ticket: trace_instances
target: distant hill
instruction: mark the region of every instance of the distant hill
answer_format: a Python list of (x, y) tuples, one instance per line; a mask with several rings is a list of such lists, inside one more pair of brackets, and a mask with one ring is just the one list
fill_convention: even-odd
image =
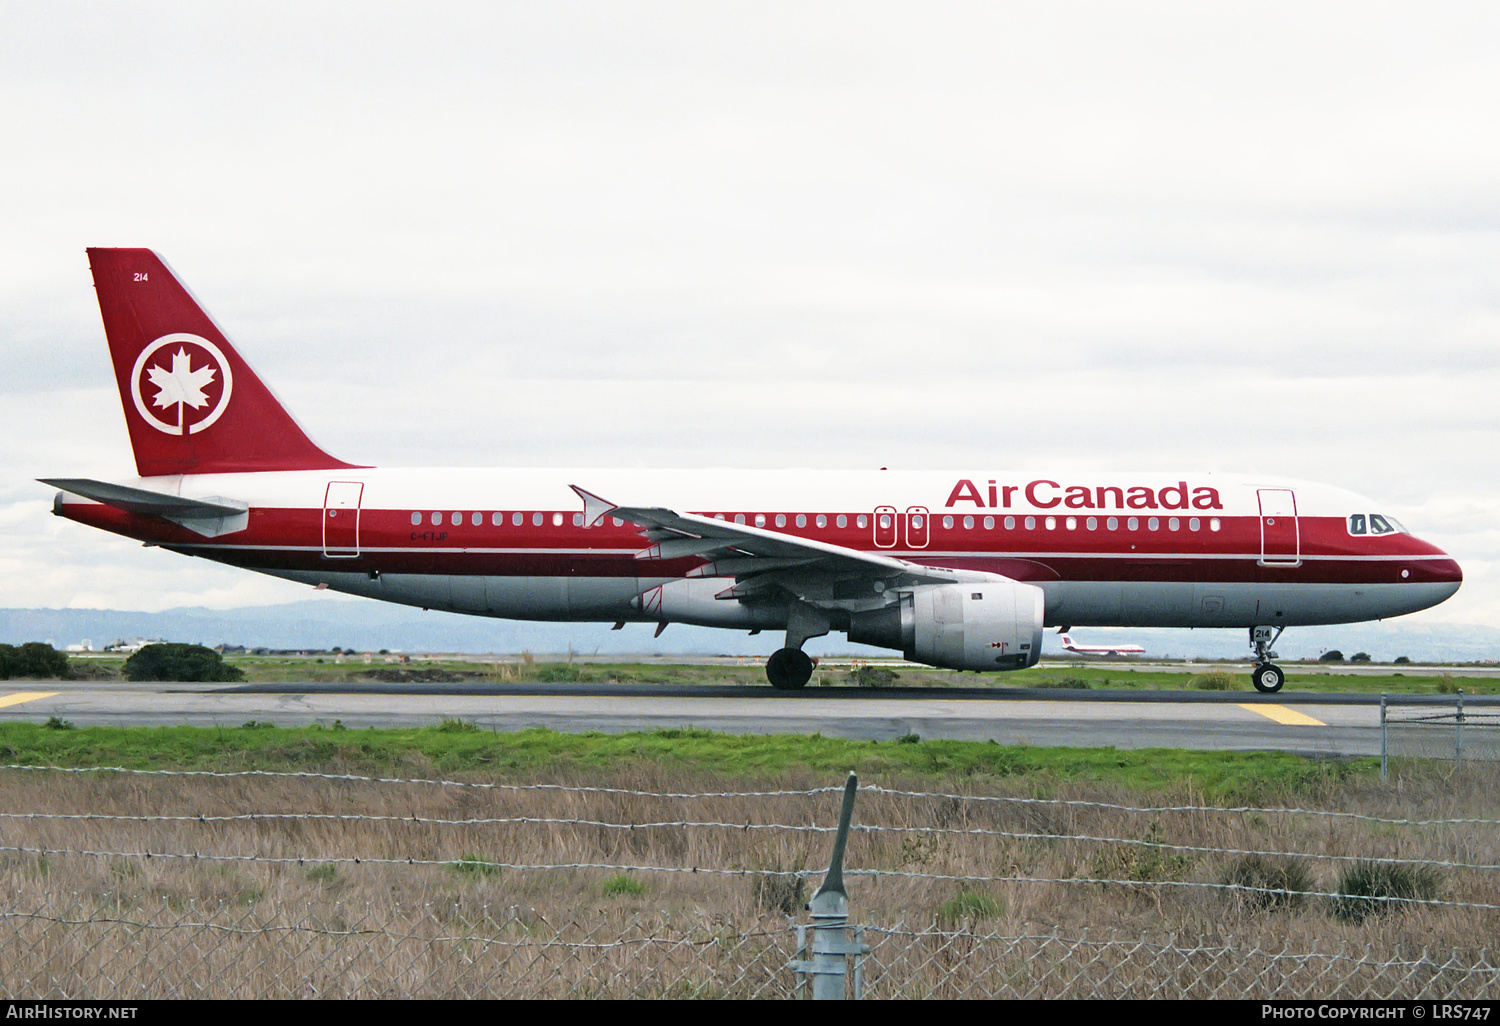
[[(767, 655), (782, 644), (780, 631), (751, 636), (743, 632), (672, 625), (657, 639), (650, 624), (630, 624), (616, 632), (607, 624), (536, 623), (465, 616), (373, 602), (332, 599), (224, 610), (191, 607), (157, 612), (69, 609), (0, 609), (0, 642), (49, 641), (59, 648), (91, 640), (96, 649), (117, 639), (158, 638), (174, 641), (288, 649), (351, 648), (361, 652), (388, 649), (407, 652), (632, 654)], [(1283, 659), (1312, 658), (1333, 647), (1347, 655), (1363, 650), (1380, 662), (1404, 655), (1416, 661), (1483, 661), (1500, 659), (1500, 629), (1484, 626), (1396, 621), (1288, 630), (1278, 650)], [(1150, 656), (1232, 658), (1249, 654), (1244, 631), (1209, 629), (1187, 630), (1122, 628), (1074, 630), (1073, 634), (1082, 644), (1126, 640), (1144, 645)], [(808, 643), (809, 654), (890, 655), (887, 651), (849, 644), (840, 633)], [(1048, 633), (1045, 651), (1051, 656), (1062, 652), (1055, 634)]]

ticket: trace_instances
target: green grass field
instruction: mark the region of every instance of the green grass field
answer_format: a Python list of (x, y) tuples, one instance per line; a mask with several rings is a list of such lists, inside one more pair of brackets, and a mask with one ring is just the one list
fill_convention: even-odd
[(1041, 786), (1093, 782), (1142, 790), (1188, 791), (1216, 800), (1263, 798), (1269, 794), (1308, 793), (1379, 776), (1377, 759), (1315, 761), (1289, 754), (1198, 752), (1170, 749), (1131, 750), (1006, 746), (988, 742), (923, 740), (913, 735), (889, 741), (859, 741), (813, 735), (733, 735), (689, 728), (621, 734), (565, 733), (539, 729), (500, 733), (453, 721), (438, 726), (406, 729), (281, 728), (254, 724), (231, 728), (71, 728), (64, 724), (0, 723), (0, 764), (224, 771), (247, 769), (458, 778), (468, 775), (546, 777), (628, 769), (728, 778), (768, 778), (811, 773), (836, 783), (851, 769), (867, 780), (979, 781), (1023, 778)]

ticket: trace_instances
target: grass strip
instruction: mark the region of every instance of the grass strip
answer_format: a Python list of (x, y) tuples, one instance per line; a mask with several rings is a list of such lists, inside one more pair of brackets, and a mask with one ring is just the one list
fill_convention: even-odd
[(52, 725), (0, 722), (0, 763), (73, 767), (117, 766), (129, 769), (315, 771), (397, 776), (538, 777), (634, 765), (744, 779), (814, 773), (836, 781), (850, 769), (866, 780), (918, 780), (961, 784), (965, 780), (1026, 778), (1040, 786), (1068, 783), (1103, 783), (1143, 790), (1187, 788), (1211, 800), (1234, 801), (1277, 795), (1313, 793), (1378, 774), (1377, 759), (1318, 761), (1287, 753), (1212, 752), (1166, 749), (1067, 748), (999, 745), (992, 742), (917, 739), (914, 735), (886, 741), (859, 741), (819, 735), (741, 735), (686, 728), (620, 734), (559, 732), (536, 728), (502, 734), (457, 721), (422, 728), (345, 730), (337, 725), (288, 728), (260, 725), (238, 727), (70, 728), (58, 721)]

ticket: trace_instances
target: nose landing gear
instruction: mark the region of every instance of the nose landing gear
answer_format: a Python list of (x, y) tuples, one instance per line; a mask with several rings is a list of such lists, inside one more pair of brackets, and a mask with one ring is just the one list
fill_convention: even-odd
[(1284, 671), (1270, 661), (1276, 657), (1276, 653), (1271, 650), (1283, 631), (1285, 627), (1251, 627), (1250, 632), (1250, 642), (1255, 651), (1256, 665), (1252, 673), (1252, 682), (1258, 693), (1273, 694), (1280, 691), (1285, 681)]

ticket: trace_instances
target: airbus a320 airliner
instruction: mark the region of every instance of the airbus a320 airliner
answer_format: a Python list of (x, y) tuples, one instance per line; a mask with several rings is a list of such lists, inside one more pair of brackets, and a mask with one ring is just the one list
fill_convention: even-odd
[(1289, 480), (1199, 473), (1017, 474), (977, 469), (914, 472), (381, 469), (336, 460), (309, 439), (159, 256), (147, 249), (89, 249), (88, 254), (139, 476), (115, 481), (55, 477), (55, 514), (160, 547), (328, 589), (432, 609), (529, 620), (670, 623), (785, 632), (785, 643), (766, 663), (767, 678), (778, 689), (801, 688), (813, 672), (805, 641), (838, 630), (854, 642), (901, 651), (910, 660), (957, 670), (1004, 671), (1035, 665), (1048, 626), (1248, 627), (1257, 689), (1275, 693), (1284, 682), (1271, 647), (1284, 627), (1374, 620), (1428, 608), (1456, 593), (1463, 574), (1449, 555), (1409, 533), (1377, 503), (1341, 489)]

